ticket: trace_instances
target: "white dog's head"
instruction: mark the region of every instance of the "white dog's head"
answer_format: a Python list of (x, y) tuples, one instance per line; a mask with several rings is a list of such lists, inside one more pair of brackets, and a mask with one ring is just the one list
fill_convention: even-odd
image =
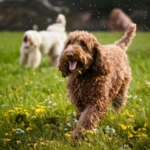
[(65, 27), (66, 23), (66, 20), (64, 15), (63, 14), (59, 14), (56, 20), (56, 22), (64, 25)]
[(36, 49), (34, 48), (39, 48), (42, 42), (42, 41), (37, 31), (31, 30), (27, 31), (26, 31), (22, 39), (22, 45), (24, 48), (25, 49), (30, 51)]

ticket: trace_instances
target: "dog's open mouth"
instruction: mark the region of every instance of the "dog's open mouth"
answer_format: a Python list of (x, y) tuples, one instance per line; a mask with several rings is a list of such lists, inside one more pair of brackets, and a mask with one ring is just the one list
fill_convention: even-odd
[(69, 70), (71, 70), (71, 71), (76, 69), (77, 65), (77, 61), (69, 61)]

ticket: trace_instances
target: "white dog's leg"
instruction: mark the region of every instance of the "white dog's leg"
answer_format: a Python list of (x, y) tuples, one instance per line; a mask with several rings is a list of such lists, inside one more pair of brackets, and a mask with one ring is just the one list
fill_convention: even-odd
[(41, 53), (39, 49), (38, 49), (34, 50), (34, 51), (29, 53), (27, 65), (27, 67), (33, 67), (34, 69), (38, 67), (40, 65), (41, 59), (42, 58)]
[(55, 66), (57, 66), (58, 60), (59, 55), (60, 55), (63, 48), (63, 42), (58, 42), (60, 43), (56, 43), (54, 48), (51, 52), (49, 56), (50, 56), (50, 65)]
[(26, 65), (27, 63), (28, 55), (23, 53), (21, 53), (20, 58), (20, 63), (21, 67), (22, 65)]

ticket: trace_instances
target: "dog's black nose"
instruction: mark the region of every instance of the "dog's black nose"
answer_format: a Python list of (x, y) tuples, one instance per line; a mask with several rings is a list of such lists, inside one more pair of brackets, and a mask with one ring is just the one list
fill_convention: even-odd
[(69, 58), (72, 58), (73, 57), (73, 53), (69, 52), (65, 55)]

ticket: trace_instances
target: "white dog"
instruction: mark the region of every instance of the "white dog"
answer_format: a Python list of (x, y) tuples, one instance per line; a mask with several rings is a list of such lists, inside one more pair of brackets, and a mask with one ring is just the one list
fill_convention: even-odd
[(43, 55), (49, 55), (50, 59), (50, 65), (55, 66), (57, 65), (58, 58), (62, 51), (64, 46), (64, 43), (67, 37), (64, 32), (64, 36), (63, 34), (59, 34), (59, 32), (55, 32), (51, 31), (52, 32), (46, 31), (40, 31), (39, 34), (42, 40), (41, 51)]
[(58, 65), (57, 64), (57, 61), (60, 54), (63, 49), (64, 45), (64, 42), (66, 39), (65, 35), (64, 37), (60, 36), (59, 32), (55, 32), (43, 31), (38, 32), (33, 30), (29, 30), (31, 31), (26, 31), (23, 37), (23, 40), (21, 48), (20, 65), (26, 65), (27, 67), (31, 67), (35, 68), (39, 66), (41, 61), (41, 58), (42, 54), (45, 55), (49, 55), (50, 59), (50, 64), (54, 66)]
[(36, 31), (30, 30), (26, 32), (25, 33), (22, 40), (22, 44), (20, 50), (20, 65), (26, 65), (27, 67), (31, 67), (35, 68), (39, 66), (41, 59), (41, 53), (39, 48), (42, 43), (41, 37), (40, 37), (38, 32)]
[(47, 31), (54, 31), (61, 32), (65, 32), (66, 28), (66, 19), (64, 15), (63, 14), (59, 14), (56, 20), (56, 23), (53, 24), (48, 26), (47, 29)]

